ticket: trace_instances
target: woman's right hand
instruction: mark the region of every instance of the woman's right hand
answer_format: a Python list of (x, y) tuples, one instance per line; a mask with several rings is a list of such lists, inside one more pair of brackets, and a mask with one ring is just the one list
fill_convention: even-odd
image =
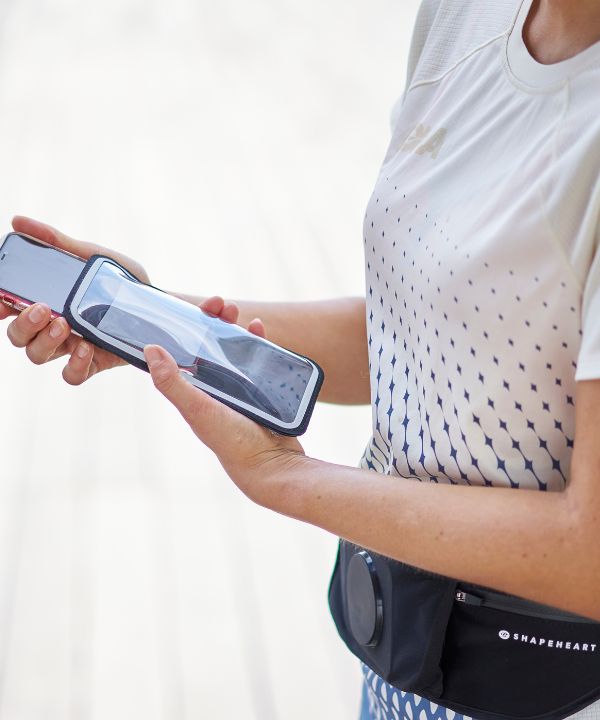
[[(8, 326), (7, 331), (8, 338), (15, 347), (24, 348), (29, 359), (35, 364), (39, 365), (69, 355), (69, 360), (63, 371), (63, 377), (70, 385), (79, 385), (100, 371), (127, 364), (115, 355), (94, 346), (72, 333), (67, 321), (61, 317), (52, 319), (50, 308), (42, 304), (35, 304), (18, 314), (10, 308), (0, 303), (0, 321), (17, 315)], [(78, 256), (85, 260), (95, 254), (106, 255), (116, 260), (144, 282), (150, 282), (147, 273), (139, 263), (123, 255), (95, 244), (74, 240), (47, 224), (21, 216), (16, 216), (12, 224), (15, 231), (23, 233)]]
[[(126, 364), (124, 360), (113, 354), (92, 345), (73, 333), (66, 320), (61, 317), (52, 319), (49, 307), (42, 304), (36, 304), (19, 314), (0, 302), (0, 321), (16, 315), (7, 328), (7, 335), (14, 346), (24, 348), (29, 359), (38, 365), (69, 355), (69, 360), (63, 371), (63, 377), (70, 385), (79, 385), (99, 372)], [(121, 254), (97, 245), (72, 239), (48, 225), (25, 217), (18, 216), (13, 219), (13, 230), (29, 235), (86, 260), (94, 254), (101, 254), (113, 258), (144, 282), (150, 282), (147, 273), (139, 263)], [(237, 323), (240, 309), (233, 302), (225, 302), (219, 295), (203, 299), (199, 306), (203, 310), (227, 322)], [(265, 338), (265, 330), (262, 322), (256, 318), (248, 325), (248, 331)]]

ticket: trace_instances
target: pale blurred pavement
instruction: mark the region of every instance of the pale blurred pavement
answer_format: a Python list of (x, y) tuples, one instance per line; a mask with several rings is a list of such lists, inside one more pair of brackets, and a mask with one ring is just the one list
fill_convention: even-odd
[[(362, 216), (388, 140), (389, 110), (403, 88), (408, 42), (417, 2), (318, 0), (0, 0), (0, 234), (8, 230), (11, 214), (24, 213), (47, 220), (75, 236), (118, 248), (144, 262), (155, 284), (170, 289), (239, 298), (301, 300), (363, 293)], [(253, 506), (236, 490), (210, 454), (195, 439), (170, 406), (151, 390), (148, 375), (130, 368), (108, 373), (75, 390), (60, 381), (61, 362), (42, 368), (32, 366), (7, 342), (2, 328), (0, 352), (0, 720), (355, 720), (361, 679), (357, 664), (339, 641), (325, 604), (337, 539), (317, 530)], [(370, 409), (318, 406), (303, 445), (312, 456), (355, 466), (369, 435)]]

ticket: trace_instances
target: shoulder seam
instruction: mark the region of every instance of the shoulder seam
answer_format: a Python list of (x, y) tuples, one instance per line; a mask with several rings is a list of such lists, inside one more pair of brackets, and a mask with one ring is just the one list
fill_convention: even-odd
[(467, 53), (439, 75), (428, 79), (413, 83), (407, 88), (406, 93), (407, 94), (414, 88), (438, 82), (441, 80), (472, 56), (480, 51), (489, 45), (493, 44), (499, 40), (508, 36), (510, 30), (506, 30), (501, 33), (491, 38)]

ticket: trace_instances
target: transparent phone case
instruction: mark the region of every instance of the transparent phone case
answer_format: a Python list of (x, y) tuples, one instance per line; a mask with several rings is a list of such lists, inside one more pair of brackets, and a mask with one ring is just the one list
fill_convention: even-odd
[(323, 379), (322, 370), (311, 360), (257, 337), (240, 327), (207, 314), (195, 306), (140, 281), (112, 259), (95, 255), (87, 264), (71, 293), (64, 308), (64, 314), (74, 329), (91, 342), (118, 355), (137, 367), (147, 370), (142, 349), (149, 344), (161, 345), (173, 356), (185, 378), (194, 385), (262, 424), (283, 434), (298, 435), (305, 431)]

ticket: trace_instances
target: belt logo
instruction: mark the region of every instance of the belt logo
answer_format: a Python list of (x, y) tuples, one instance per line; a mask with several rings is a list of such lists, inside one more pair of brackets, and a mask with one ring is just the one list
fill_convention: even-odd
[(511, 634), (508, 630), (503, 629), (498, 632), (498, 636), (503, 640), (507, 640), (511, 639), (515, 641), (530, 645), (543, 646), (550, 648), (587, 652), (595, 652), (597, 647), (597, 643), (587, 643), (550, 639), (518, 633)]

